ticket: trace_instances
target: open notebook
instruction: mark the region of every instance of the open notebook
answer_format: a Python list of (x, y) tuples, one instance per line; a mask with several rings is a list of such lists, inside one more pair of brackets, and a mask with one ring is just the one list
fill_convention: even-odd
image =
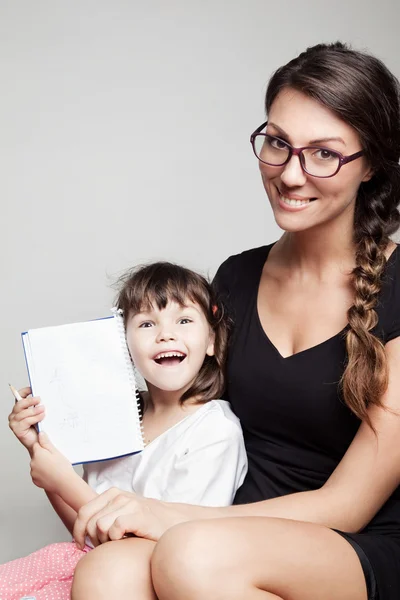
[(30, 330), (22, 334), (22, 338), (33, 396), (39, 396), (46, 409), (45, 417), (38, 427), (48, 434), (53, 444), (74, 464), (114, 458), (140, 451), (144, 447), (137, 391), (133, 369), (126, 343), (124, 326), (119, 312), (113, 309), (113, 316), (98, 320)]

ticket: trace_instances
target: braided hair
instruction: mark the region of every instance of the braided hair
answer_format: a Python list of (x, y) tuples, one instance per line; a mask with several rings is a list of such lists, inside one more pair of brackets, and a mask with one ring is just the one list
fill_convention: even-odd
[(373, 331), (378, 321), (376, 309), (386, 262), (385, 251), (392, 235), (400, 226), (400, 214), (398, 208), (400, 197), (400, 93), (399, 82), (380, 60), (366, 53), (352, 50), (344, 44), (337, 42), (332, 44), (321, 44), (311, 47), (274, 73), (269, 83), (266, 95), (266, 109), (267, 113), (279, 92), (285, 88), (293, 88), (314, 99), (329, 109), (357, 131), (373, 174), (369, 181), (361, 183), (356, 200), (353, 239), (355, 246), (355, 267), (350, 275), (354, 291), (354, 302), (348, 311), (348, 326), (346, 334), (347, 362), (341, 381), (344, 401), (356, 416), (370, 424), (367, 409), (371, 404), (382, 406), (382, 397), (388, 385), (388, 367), (383, 343)]

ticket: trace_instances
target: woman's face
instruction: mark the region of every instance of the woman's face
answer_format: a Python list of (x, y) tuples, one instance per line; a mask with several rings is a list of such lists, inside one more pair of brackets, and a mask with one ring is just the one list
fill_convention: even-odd
[[(370, 167), (364, 157), (344, 165), (335, 176), (325, 179), (310, 176), (302, 170), (298, 156), (293, 156), (285, 166), (275, 167), (259, 162), (263, 183), (272, 207), (276, 222), (283, 230), (293, 232), (306, 230), (339, 218), (352, 222), (357, 192), (361, 182), (369, 180), (372, 175)], [(348, 156), (363, 149), (357, 131), (315, 100), (291, 88), (287, 88), (281, 91), (273, 102), (268, 115), (267, 133), (277, 136), (295, 147), (314, 146), (322, 146)]]

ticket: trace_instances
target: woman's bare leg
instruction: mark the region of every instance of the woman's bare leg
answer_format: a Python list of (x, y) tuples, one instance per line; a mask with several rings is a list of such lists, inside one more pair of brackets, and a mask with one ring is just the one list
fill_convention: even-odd
[(338, 534), (323, 526), (281, 519), (252, 517), (199, 521), (179, 525), (166, 532), (157, 545), (152, 558), (152, 575), (154, 587), (159, 600), (283, 600), (367, 600), (366, 586), (361, 564), (352, 546)]
[(151, 582), (150, 561), (155, 543), (150, 541), (137, 538), (127, 538), (119, 541), (114, 541), (101, 545), (88, 553), (85, 557), (80, 560), (76, 568), (72, 587), (71, 600), (108, 600), (112, 599), (125, 600), (158, 600)]

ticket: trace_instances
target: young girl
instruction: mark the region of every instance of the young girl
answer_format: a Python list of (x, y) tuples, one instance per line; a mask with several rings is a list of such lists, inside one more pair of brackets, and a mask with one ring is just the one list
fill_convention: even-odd
[[(218, 400), (223, 391), (228, 329), (226, 318), (217, 304), (210, 286), (203, 277), (185, 268), (168, 263), (156, 263), (133, 271), (123, 279), (117, 305), (123, 312), (128, 345), (133, 362), (145, 380), (149, 391), (142, 394), (145, 449), (136, 455), (84, 465), (84, 479), (80, 478), (63, 455), (56, 450), (44, 433), (37, 434), (33, 426), (44, 418), (44, 409), (37, 398), (29, 397), (30, 389), (26, 388), (20, 391), (23, 400), (16, 403), (9, 419), (12, 430), (31, 455), (31, 475), (34, 483), (45, 490), (54, 508), (70, 532), (78, 510), (98, 494), (114, 486), (152, 498), (201, 504), (207, 506), (230, 504), (245, 475), (247, 462), (240, 424), (226, 401)], [(28, 556), (0, 566), (0, 600), (15, 600), (32, 593), (37, 600), (70, 598), (72, 578), (77, 563), (91, 548), (78, 549), (74, 542), (53, 544)]]

